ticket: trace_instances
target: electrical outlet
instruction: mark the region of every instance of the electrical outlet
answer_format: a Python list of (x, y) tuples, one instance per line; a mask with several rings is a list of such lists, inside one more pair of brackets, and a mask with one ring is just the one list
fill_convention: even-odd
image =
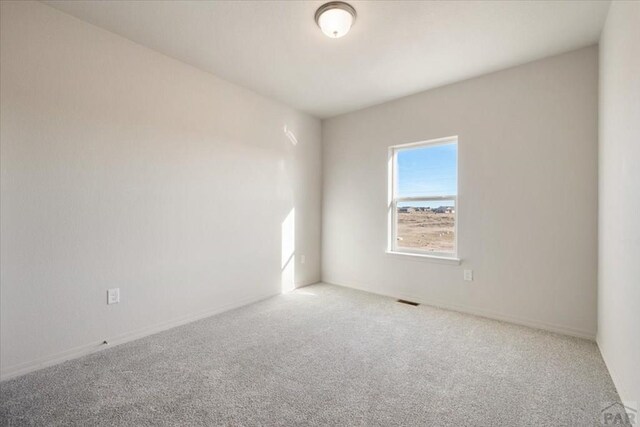
[(303, 264), (305, 264), (306, 260), (306, 259), (305, 255), (301, 255), (300, 259), (300, 263)]
[(467, 281), (473, 281), (473, 270), (464, 270), (464, 280)]
[(115, 288), (111, 289), (108, 289), (107, 294), (108, 298), (107, 303), (108, 305), (113, 304), (119, 303), (120, 299), (119, 288)]

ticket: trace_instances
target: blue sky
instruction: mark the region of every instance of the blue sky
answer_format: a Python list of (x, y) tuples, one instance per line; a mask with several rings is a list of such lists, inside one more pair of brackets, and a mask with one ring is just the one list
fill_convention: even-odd
[[(404, 150), (397, 152), (398, 178), (398, 197), (406, 197), (448, 195), (457, 195), (457, 144), (450, 144), (429, 146), (415, 149)], [(422, 202), (400, 203), (399, 206), (428, 206), (432, 207), (453, 205), (453, 203), (439, 202)]]

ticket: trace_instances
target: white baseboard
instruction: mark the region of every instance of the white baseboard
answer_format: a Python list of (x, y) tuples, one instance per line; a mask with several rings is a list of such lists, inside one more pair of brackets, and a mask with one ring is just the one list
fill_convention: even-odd
[(611, 361), (608, 351), (603, 350), (605, 349), (600, 344), (600, 337), (596, 336), (596, 342), (603, 360), (610, 374), (612, 380), (615, 386), (621, 401), (625, 402), (625, 401), (629, 402), (633, 401), (640, 404), (639, 396), (632, 396), (631, 390), (626, 387), (627, 383), (622, 380), (628, 377), (619, 374), (617, 367)]
[[(108, 339), (109, 345), (104, 345), (101, 341), (86, 344), (57, 353), (6, 368), (0, 372), (0, 381), (11, 379), (25, 374), (115, 346), (182, 325), (272, 297), (278, 293), (269, 293), (263, 295), (247, 298), (215, 308), (188, 315), (162, 323), (128, 332)], [(591, 332), (498, 313), (476, 308), (424, 300), (415, 296), (402, 293), (396, 293), (392, 295), (388, 292), (371, 289), (363, 285), (338, 283), (334, 281), (321, 281), (324, 283), (356, 289), (389, 297), (405, 299), (436, 307), (520, 325), (595, 341), (595, 334)], [(297, 285), (299, 289), (312, 283)]]
[(150, 335), (227, 311), (269, 298), (279, 293), (270, 293), (246, 298), (218, 307), (183, 316), (175, 319), (121, 334), (107, 339), (108, 345), (103, 344), (103, 341), (95, 342), (86, 344), (60, 352), (6, 368), (0, 372), (0, 381), (11, 379), (31, 372), (99, 351), (107, 349), (117, 345), (126, 343)]
[(416, 296), (398, 292), (389, 292), (385, 290), (380, 290), (372, 289), (365, 285), (357, 283), (351, 283), (347, 284), (323, 280), (324, 283), (355, 289), (388, 297), (408, 300), (435, 307), (491, 319), (556, 333), (585, 339), (595, 341), (595, 332), (588, 331), (539, 321), (515, 316), (508, 315), (474, 307), (459, 305), (424, 299)]

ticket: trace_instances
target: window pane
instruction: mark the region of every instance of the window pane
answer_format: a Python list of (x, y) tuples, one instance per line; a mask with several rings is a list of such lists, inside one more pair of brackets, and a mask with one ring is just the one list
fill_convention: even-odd
[(409, 197), (453, 195), (457, 195), (457, 143), (452, 143), (409, 149), (404, 149), (397, 152), (397, 192), (396, 197)]
[(455, 200), (445, 200), (443, 201), (424, 201), (402, 202), (397, 205), (397, 247), (404, 249), (419, 249), (424, 251), (446, 253), (455, 253)]

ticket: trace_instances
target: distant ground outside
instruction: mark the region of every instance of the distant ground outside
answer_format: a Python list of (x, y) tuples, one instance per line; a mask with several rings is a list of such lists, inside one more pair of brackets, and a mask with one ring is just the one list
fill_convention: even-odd
[(423, 211), (419, 210), (410, 212), (402, 212), (401, 209), (398, 213), (397, 244), (398, 248), (409, 248), (435, 252), (454, 252), (455, 230), (455, 213), (438, 213), (431, 211)]

